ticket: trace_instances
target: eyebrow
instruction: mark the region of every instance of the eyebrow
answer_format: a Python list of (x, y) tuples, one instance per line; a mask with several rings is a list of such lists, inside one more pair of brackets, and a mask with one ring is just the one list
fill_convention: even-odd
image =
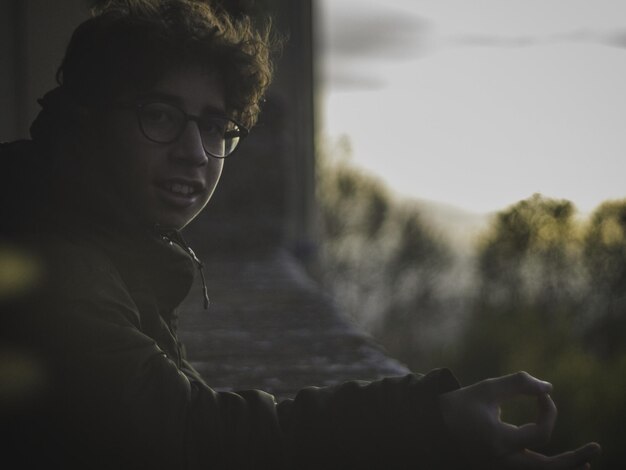
[[(180, 96), (164, 92), (156, 91), (155, 90), (138, 95), (137, 100), (140, 102), (145, 102), (153, 100), (160, 101), (167, 103), (172, 104), (184, 109), (184, 101)], [(209, 114), (226, 115), (225, 110), (209, 105), (205, 105), (202, 110), (202, 114)]]

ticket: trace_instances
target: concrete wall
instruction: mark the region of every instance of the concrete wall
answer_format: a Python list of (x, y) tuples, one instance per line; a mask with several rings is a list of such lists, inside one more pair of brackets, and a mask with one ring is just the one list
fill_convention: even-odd
[(1, 35), (0, 52), (1, 73), (0, 80), (0, 101), (3, 111), (0, 120), (0, 141), (5, 141), (28, 137), (28, 131), (30, 124), (40, 110), (36, 100), (55, 85), (55, 74), (73, 30), (77, 24), (88, 17), (87, 1), (81, 0), (65, 0), (61, 1), (39, 0), (0, 0)]
[(17, 61), (19, 56), (17, 49), (18, 13), (18, 1), (1, 1), (0, 6), (0, 109), (0, 141), (12, 140), (18, 136), (17, 125), (19, 118), (17, 114), (17, 96), (20, 92), (16, 78), (16, 72), (19, 65)]

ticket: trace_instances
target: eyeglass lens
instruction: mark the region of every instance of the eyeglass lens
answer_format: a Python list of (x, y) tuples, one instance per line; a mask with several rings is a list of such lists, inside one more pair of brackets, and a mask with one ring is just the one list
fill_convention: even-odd
[[(148, 103), (140, 107), (139, 116), (141, 128), (147, 138), (158, 143), (170, 143), (176, 140), (184, 130), (188, 120), (186, 114), (180, 109), (175, 106), (165, 103)], [(228, 156), (236, 147), (240, 139), (240, 130), (238, 125), (229, 119), (216, 116), (204, 116), (197, 120), (198, 126), (205, 151), (215, 157), (222, 158)]]

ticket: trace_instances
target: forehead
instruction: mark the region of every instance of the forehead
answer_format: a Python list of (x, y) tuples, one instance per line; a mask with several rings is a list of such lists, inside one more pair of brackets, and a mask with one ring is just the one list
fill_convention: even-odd
[(173, 69), (162, 76), (147, 93), (141, 95), (140, 98), (148, 98), (152, 97), (181, 106), (187, 113), (198, 114), (205, 112), (217, 112), (225, 114), (226, 110), (223, 84), (217, 73), (210, 71), (203, 67), (190, 65)]

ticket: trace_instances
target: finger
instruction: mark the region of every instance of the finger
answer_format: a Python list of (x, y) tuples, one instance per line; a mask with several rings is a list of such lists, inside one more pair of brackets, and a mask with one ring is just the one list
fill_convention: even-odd
[(545, 394), (551, 392), (553, 386), (549, 383), (538, 379), (525, 372), (521, 371), (516, 373), (488, 380), (484, 382), (485, 386), (489, 387), (491, 393), (494, 400), (501, 402), (519, 395), (532, 395)]
[(548, 466), (544, 467), (550, 470), (564, 470), (584, 467), (587, 463), (601, 453), (600, 446), (596, 443), (590, 443), (575, 450), (562, 453), (548, 458), (547, 460)]
[(501, 423), (500, 430), (500, 435), (502, 439), (502, 446), (507, 452), (529, 448), (534, 448), (545, 445), (549, 442), (556, 421), (557, 411), (556, 406), (549, 395), (544, 394), (537, 397), (539, 411), (536, 422), (532, 423), (528, 423), (520, 426), (515, 426), (508, 423)]
[(557, 407), (549, 394), (542, 394), (537, 397), (538, 411), (534, 433), (532, 439), (528, 441), (525, 447), (532, 447), (546, 445), (549, 441), (555, 425), (557, 417)]
[(511, 469), (546, 470), (571, 470), (588, 468), (590, 459), (591, 460), (601, 452), (600, 446), (596, 443), (590, 443), (578, 449), (560, 454), (550, 457), (529, 450), (525, 450), (507, 455), (501, 459), (504, 468)]

